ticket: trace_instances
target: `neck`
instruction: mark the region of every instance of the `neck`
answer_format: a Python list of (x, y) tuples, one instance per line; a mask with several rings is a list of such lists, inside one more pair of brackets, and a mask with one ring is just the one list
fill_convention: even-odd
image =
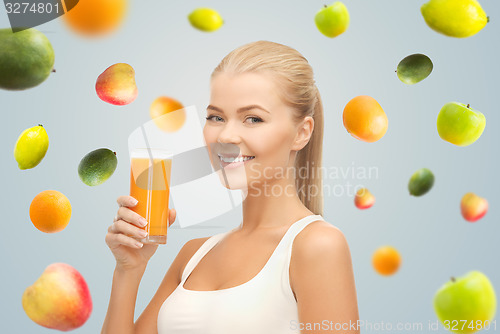
[(279, 228), (284, 226), (288, 226), (291, 222), (295, 221), (309, 214), (313, 214), (302, 202), (298, 196), (293, 178), (283, 178), (270, 183), (254, 185), (241, 194), (245, 197), (242, 204), (243, 210), (243, 221), (238, 229), (241, 231), (250, 232), (266, 229)]

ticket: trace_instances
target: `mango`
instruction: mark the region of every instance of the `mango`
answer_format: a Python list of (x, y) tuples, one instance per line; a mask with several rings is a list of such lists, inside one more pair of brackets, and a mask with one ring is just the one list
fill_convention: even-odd
[(23, 90), (34, 87), (45, 81), (53, 70), (55, 58), (54, 51), (50, 42), (44, 34), (33, 28), (27, 29), (15, 33), (9, 28), (4, 29), (0, 29), (0, 88), (8, 90)]

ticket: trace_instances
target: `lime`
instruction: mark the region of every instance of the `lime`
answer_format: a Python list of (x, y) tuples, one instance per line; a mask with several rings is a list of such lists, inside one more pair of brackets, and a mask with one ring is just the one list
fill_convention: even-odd
[(429, 57), (425, 55), (421, 54), (414, 54), (408, 56), (401, 60), (397, 67), (397, 75), (400, 80), (404, 83), (410, 85), (417, 83), (429, 76), (433, 68), (433, 64)]
[(88, 186), (96, 186), (105, 182), (114, 172), (117, 166), (117, 160), (116, 153), (106, 148), (100, 148), (89, 153), (82, 158), (78, 167), (78, 173), (81, 180)]
[(408, 188), (410, 195), (417, 196), (421, 196), (428, 192), (432, 187), (434, 183), (434, 175), (429, 169), (425, 168), (421, 168), (414, 173), (411, 177), (408, 184)]

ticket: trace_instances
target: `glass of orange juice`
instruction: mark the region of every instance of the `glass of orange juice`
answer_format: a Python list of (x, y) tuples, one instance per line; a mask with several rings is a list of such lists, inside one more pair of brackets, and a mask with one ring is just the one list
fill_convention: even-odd
[(161, 149), (145, 148), (135, 148), (130, 151), (131, 178), (130, 181), (130, 195), (138, 200), (138, 204), (131, 209), (146, 219), (148, 223), (143, 229), (149, 234), (144, 238), (139, 240), (143, 243), (162, 244), (166, 244), (168, 223), (169, 219), (169, 207), (170, 179), (173, 154), (169, 151)]

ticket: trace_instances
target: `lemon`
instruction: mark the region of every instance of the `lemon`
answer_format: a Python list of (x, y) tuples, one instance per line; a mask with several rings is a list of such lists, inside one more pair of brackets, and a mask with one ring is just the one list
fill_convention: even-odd
[(477, 0), (431, 0), (421, 6), (421, 12), (428, 26), (438, 32), (447, 36), (461, 38), (469, 37), (477, 33), (484, 28), (489, 19)]
[(39, 164), (44, 157), (48, 149), (49, 143), (49, 139), (46, 131), (41, 124), (27, 129), (22, 132), (17, 141), (14, 150), (14, 156), (18, 164), (18, 167), (22, 170), (33, 168)]
[(210, 8), (197, 8), (188, 15), (188, 19), (193, 27), (206, 32), (210, 32), (214, 31), (218, 29), (222, 26), (224, 22), (222, 18), (219, 13), (215, 10)]

